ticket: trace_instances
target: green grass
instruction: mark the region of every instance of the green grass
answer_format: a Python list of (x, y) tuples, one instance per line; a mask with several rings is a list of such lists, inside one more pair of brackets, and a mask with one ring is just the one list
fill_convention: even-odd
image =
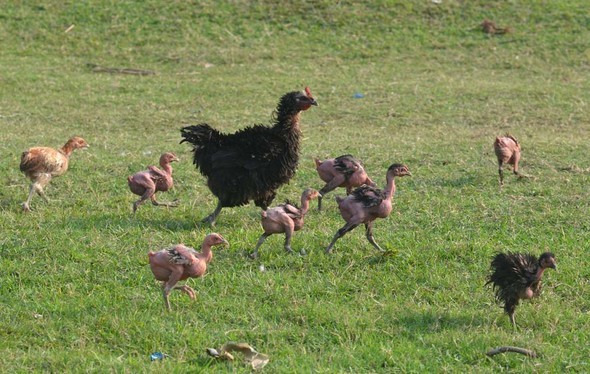
[[(231, 340), (248, 342), (271, 357), (267, 372), (538, 372), (589, 371), (590, 306), (588, 249), (590, 98), (590, 19), (585, 1), (500, 2), (445, 0), (439, 6), (429, 1), (316, 2), (237, 1), (56, 2), (11, 2), (0, 8), (0, 140), (3, 144), (0, 171), (0, 367), (7, 372), (115, 371), (248, 372), (246, 365), (210, 361), (203, 351)], [(362, 159), (370, 175), (382, 185), (387, 167), (394, 162), (407, 163), (414, 177), (399, 179), (393, 215), (375, 223), (376, 241), (395, 254), (383, 258), (368, 244), (360, 227), (337, 242), (332, 257), (322, 252), (343, 222), (329, 193), (323, 213), (311, 209), (304, 229), (293, 238), (293, 248), (308, 250), (305, 258), (283, 254), (281, 236), (271, 236), (260, 249), (260, 261), (245, 258), (260, 234), (259, 210), (252, 205), (223, 211), (214, 230), (228, 239), (232, 246), (217, 251), (206, 278), (189, 281), (199, 295), (194, 303), (180, 293), (172, 294), (173, 313), (167, 313), (147, 262), (146, 251), (181, 242), (197, 246), (210, 229), (199, 222), (216, 204), (192, 163), (189, 146), (178, 144), (182, 125), (206, 122), (228, 133), (253, 123), (268, 123), (281, 94), (309, 85), (320, 104), (301, 116), (304, 135), (300, 167), (292, 182), (280, 189), (275, 203), (297, 199), (304, 187), (322, 187), (311, 160), (351, 153)], [(517, 308), (517, 333), (484, 285), (491, 255), (498, 250), (555, 252), (559, 271), (546, 273), (542, 297)], [(50, 204), (34, 198), (30, 215), (19, 211), (29, 185), (17, 168), (22, 150), (34, 145), (60, 146), (72, 135), (84, 136), (92, 148), (73, 154), (70, 170), (47, 188)], [(156, 162), (161, 152), (174, 150), (182, 161), (175, 165), (175, 189), (159, 199), (181, 199), (179, 208), (167, 210), (144, 205), (133, 219), (126, 176)], [(492, 145), (495, 136), (510, 131), (523, 145), (522, 171), (533, 178), (519, 181), (510, 174), (500, 191)], [(143, 77), (92, 73), (87, 64), (155, 70), (157, 75)], [(538, 360), (510, 353), (486, 358), (485, 351), (499, 345), (514, 345), (537, 350)], [(508, 35), (488, 38), (477, 26), (486, 17), (514, 30)], [(156, 350), (172, 357), (152, 364), (148, 357)], [(353, 99), (354, 92), (365, 93), (364, 99)]]

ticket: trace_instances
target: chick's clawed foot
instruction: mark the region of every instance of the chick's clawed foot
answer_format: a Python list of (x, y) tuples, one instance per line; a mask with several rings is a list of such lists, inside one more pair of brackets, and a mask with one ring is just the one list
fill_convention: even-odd
[(179, 286), (175, 288), (178, 289), (187, 294), (190, 298), (190, 299), (195, 300), (196, 298), (196, 294), (194, 290), (189, 286), (187, 285), (182, 285), (184, 286)]

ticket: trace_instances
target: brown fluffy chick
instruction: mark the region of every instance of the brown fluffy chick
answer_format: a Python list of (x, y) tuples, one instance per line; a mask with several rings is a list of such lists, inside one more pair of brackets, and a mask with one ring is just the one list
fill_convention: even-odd
[(171, 163), (175, 161), (179, 161), (178, 157), (173, 153), (168, 152), (161, 155), (159, 163), (163, 170), (161, 170), (154, 166), (148, 166), (148, 170), (142, 171), (128, 177), (128, 185), (132, 193), (142, 197), (133, 204), (133, 211), (134, 215), (140, 205), (147, 199), (151, 199), (153, 205), (158, 206), (175, 207), (178, 205), (177, 201), (171, 202), (158, 202), (155, 197), (156, 192), (165, 192), (173, 187), (172, 168)]
[[(264, 232), (259, 239), (253, 252), (249, 256), (252, 258), (257, 258), (259, 248), (269, 235), (279, 233), (285, 233), (285, 238), (284, 247), (286, 252), (291, 253), (293, 252), (290, 244), (292, 235), (294, 231), (298, 231), (303, 227), (304, 221), (304, 217), (309, 209), (310, 201), (321, 196), (318, 191), (310, 188), (303, 191), (301, 198), (301, 209), (287, 202), (276, 207), (270, 208), (261, 213), (262, 217), (261, 222)], [(304, 255), (305, 251), (301, 249), (300, 254)]]
[(339, 187), (346, 188), (347, 195), (351, 193), (354, 188), (359, 187), (364, 184), (375, 186), (375, 184), (368, 176), (360, 161), (349, 154), (347, 154), (335, 158), (323, 160), (315, 159), (316, 169), (319, 176), (326, 184), (319, 192), (318, 203), (318, 210), (321, 210), (322, 198), (325, 194)]
[(512, 165), (514, 174), (520, 177), (522, 176), (519, 172), (519, 163), (521, 155), (521, 147), (517, 140), (511, 135), (507, 134), (504, 136), (496, 137), (495, 141), (493, 145), (495, 153), (497, 157), (498, 163), (499, 178), (500, 186), (503, 186), (503, 164), (506, 163)]
[(85, 140), (79, 137), (73, 137), (68, 140), (64, 146), (57, 150), (49, 147), (32, 147), (22, 153), (20, 165), (20, 169), (32, 182), (29, 189), (29, 194), (27, 199), (22, 205), (24, 211), (30, 211), (30, 203), (35, 192), (39, 194), (44, 200), (48, 201), (43, 188), (48, 185), (52, 178), (63, 175), (67, 170), (69, 165), (69, 159), (74, 150), (79, 149), (88, 148), (89, 146)]
[(163, 294), (165, 304), (167, 309), (171, 310), (169, 299), (170, 290), (177, 289), (186, 293), (191, 299), (195, 299), (196, 295), (194, 290), (186, 284), (181, 286), (176, 286), (177, 282), (191, 278), (196, 278), (201, 277), (205, 274), (207, 267), (213, 256), (211, 248), (218, 245), (230, 245), (220, 234), (213, 233), (206, 236), (201, 247), (201, 252), (197, 252), (195, 249), (179, 244), (173, 246), (156, 252), (150, 251), (148, 255), (151, 269), (156, 279), (162, 282)]
[(336, 241), (350, 231), (362, 223), (366, 229), (366, 236), (369, 242), (379, 251), (384, 252), (382, 248), (375, 242), (372, 231), (374, 221), (378, 218), (384, 218), (388, 217), (392, 210), (392, 199), (395, 193), (396, 189), (394, 178), (399, 177), (412, 175), (407, 166), (400, 164), (392, 164), (388, 169), (386, 175), (386, 185), (383, 190), (366, 185), (360, 187), (353, 191), (353, 193), (345, 198), (336, 198), (340, 211), (341, 215), (346, 222), (344, 226), (337, 231), (325, 252), (330, 253)]

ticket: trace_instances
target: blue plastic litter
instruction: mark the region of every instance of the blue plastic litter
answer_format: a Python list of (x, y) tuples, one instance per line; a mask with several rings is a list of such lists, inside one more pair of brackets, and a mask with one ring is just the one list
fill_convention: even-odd
[(161, 352), (155, 352), (150, 355), (150, 361), (162, 360), (166, 355)]
[(354, 94), (353, 97), (358, 99), (359, 98), (363, 98), (366, 96), (363, 94), (358, 92)]

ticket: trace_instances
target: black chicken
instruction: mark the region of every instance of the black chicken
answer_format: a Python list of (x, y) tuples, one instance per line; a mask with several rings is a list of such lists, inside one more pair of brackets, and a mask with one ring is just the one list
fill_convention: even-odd
[(530, 254), (513, 253), (510, 252), (506, 253), (498, 253), (493, 259), (491, 263), (491, 273), (485, 285), (492, 284), (495, 291), (496, 300), (500, 303), (504, 303), (504, 310), (508, 314), (513, 325), (516, 329), (514, 314), (520, 299), (528, 299), (538, 296), (541, 290), (541, 278), (546, 268), (556, 269), (556, 263), (555, 256), (549, 252), (545, 252), (538, 258)]
[(292, 178), (298, 165), (301, 131), (299, 127), (300, 112), (308, 109), (313, 105), (318, 105), (307, 87), (304, 92), (296, 91), (285, 94), (279, 101), (272, 126), (256, 125), (247, 127), (232, 134), (224, 134), (205, 124), (181, 128), (182, 140), (193, 144), (194, 163), (200, 170), (201, 174), (207, 177), (207, 186), (218, 199), (218, 203), (213, 213), (202, 220), (213, 225), (222, 208), (245, 205), (251, 200), (265, 211), (276, 196), (276, 190)]

